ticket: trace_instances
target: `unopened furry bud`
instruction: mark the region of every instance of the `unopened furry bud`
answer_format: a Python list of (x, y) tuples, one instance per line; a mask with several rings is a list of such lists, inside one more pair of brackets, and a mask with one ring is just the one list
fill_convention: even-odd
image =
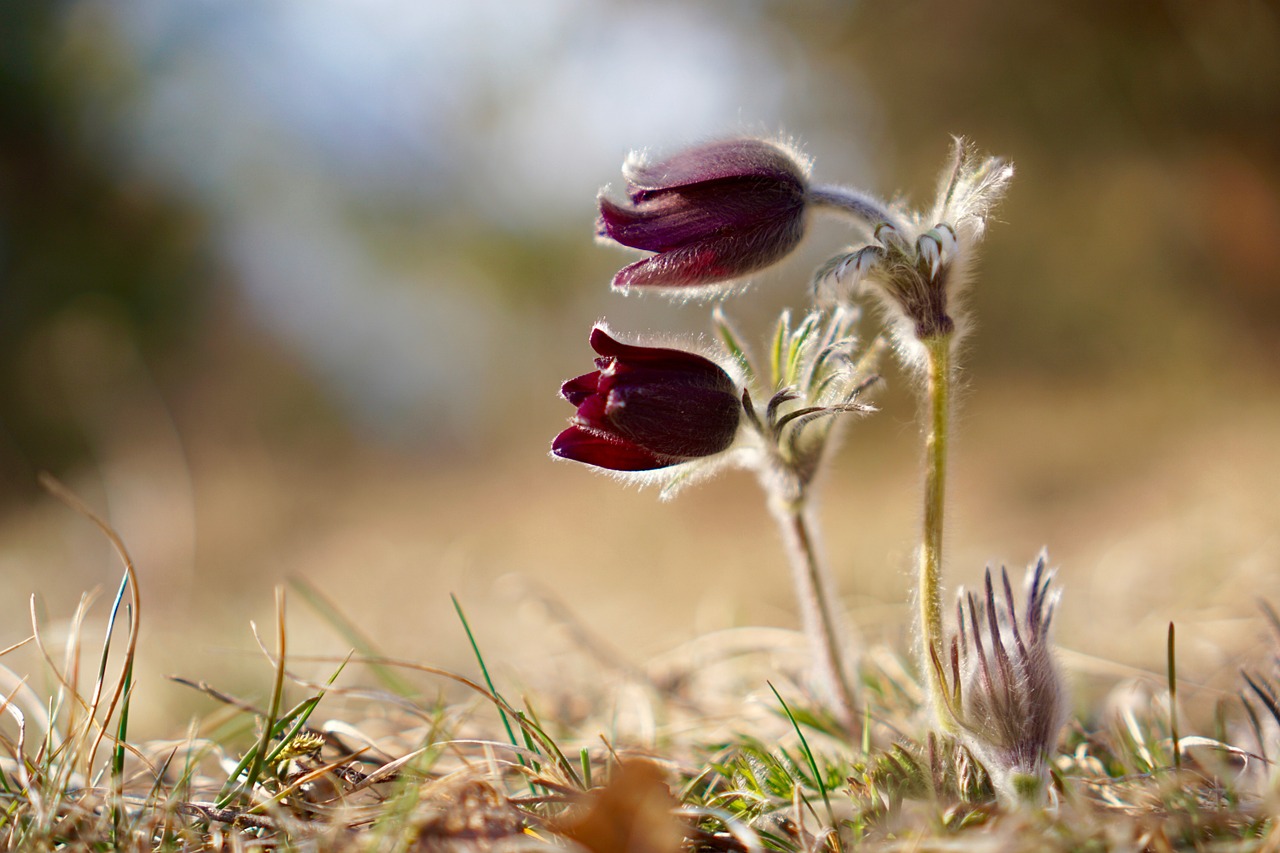
[(988, 569), (983, 598), (962, 592), (957, 605), (957, 629), (950, 640), (948, 661), (934, 660), (948, 691), (944, 703), (963, 742), (987, 770), (1003, 799), (1015, 802), (1041, 798), (1049, 780), (1045, 760), (1054, 748), (1067, 713), (1065, 688), (1049, 640), (1049, 628), (1059, 593), (1049, 591), (1053, 573), (1047, 570), (1044, 552), (1028, 571), (1026, 607), (1020, 618), (1016, 610), (1007, 571), (1001, 570), (1003, 601), (998, 598)]

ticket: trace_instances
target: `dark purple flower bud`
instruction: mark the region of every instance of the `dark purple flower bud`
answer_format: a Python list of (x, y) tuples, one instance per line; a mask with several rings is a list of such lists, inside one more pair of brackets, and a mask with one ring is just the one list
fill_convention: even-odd
[(635, 286), (698, 287), (725, 282), (770, 266), (790, 252), (803, 237), (808, 189), (807, 164), (794, 153), (777, 144), (757, 139), (735, 139), (694, 147), (658, 164), (628, 163), (624, 168), (629, 200), (621, 204), (601, 195), (597, 234), (629, 247), (658, 253), (624, 267), (613, 277), (613, 286), (622, 289)]
[(602, 327), (593, 328), (589, 343), (598, 354), (596, 370), (565, 382), (560, 393), (578, 409), (571, 426), (558, 435), (551, 450), (557, 456), (616, 471), (642, 471), (658, 469), (719, 453), (733, 444), (742, 416), (741, 390), (720, 366), (703, 356), (681, 350), (627, 345), (613, 339)]

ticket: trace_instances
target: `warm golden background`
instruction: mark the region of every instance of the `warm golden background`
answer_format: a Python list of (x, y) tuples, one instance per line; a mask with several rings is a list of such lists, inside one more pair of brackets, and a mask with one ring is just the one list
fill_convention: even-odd
[[(1280, 11), (1267, 2), (740, 2), (297, 0), (283, 3), (7, 0), (0, 28), (0, 648), (30, 633), (30, 595), (54, 650), (84, 589), (113, 590), (120, 569), (98, 533), (35, 486), (37, 471), (51, 470), (107, 516), (131, 546), (142, 580), (141, 721), (146, 732), (173, 733), (209, 703), (159, 678), (175, 672), (253, 696), (269, 683), (247, 625), (273, 622), (273, 586), (301, 576), (329, 594), (387, 653), (474, 671), (447, 594), (458, 593), (501, 679), (533, 681), (574, 642), (537, 598), (552, 594), (601, 636), (640, 662), (702, 632), (737, 624), (795, 625), (783, 555), (749, 477), (733, 473), (667, 503), (545, 456), (570, 409), (554, 395), (560, 380), (588, 369), (587, 329), (604, 314), (620, 330), (702, 331), (705, 309), (609, 294), (607, 278), (628, 256), (591, 242), (594, 196), (633, 146), (658, 149), (737, 132), (792, 134), (815, 160), (815, 177), (924, 201), (955, 132), (1015, 161), (1019, 175), (987, 242), (953, 467), (948, 584), (975, 583), (987, 562), (1022, 564), (1047, 543), (1066, 595), (1058, 637), (1082, 689), (1163, 661), (1166, 623), (1178, 622), (1182, 676), (1226, 690), (1266, 633), (1255, 602), (1280, 596)], [(824, 486), (825, 540), (846, 601), (866, 634), (904, 647), (908, 570), (917, 524), (919, 442), (908, 380), (891, 368), (881, 413), (854, 426)], [(802, 307), (809, 268), (845, 238), (840, 224), (819, 224), (801, 253), (727, 308), (757, 333), (782, 305)], [(347, 645), (296, 598), (289, 600), (292, 650), (340, 654)]]

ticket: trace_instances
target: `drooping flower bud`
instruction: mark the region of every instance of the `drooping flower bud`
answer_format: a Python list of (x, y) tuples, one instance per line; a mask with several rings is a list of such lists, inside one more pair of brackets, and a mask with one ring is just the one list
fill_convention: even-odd
[(793, 250), (804, 234), (808, 187), (808, 164), (795, 153), (776, 143), (748, 138), (715, 142), (689, 149), (655, 165), (633, 157), (624, 167), (628, 200), (620, 203), (601, 195), (597, 232), (600, 237), (657, 254), (626, 266), (613, 277), (613, 287), (620, 289), (635, 287), (698, 288), (725, 283), (770, 266)]
[(597, 370), (565, 382), (560, 394), (578, 409), (571, 426), (558, 434), (551, 449), (556, 456), (615, 471), (649, 471), (721, 453), (733, 443), (743, 416), (740, 388), (722, 368), (710, 359), (684, 350), (626, 345), (614, 339), (599, 325), (592, 330), (590, 344), (600, 357), (596, 359)]

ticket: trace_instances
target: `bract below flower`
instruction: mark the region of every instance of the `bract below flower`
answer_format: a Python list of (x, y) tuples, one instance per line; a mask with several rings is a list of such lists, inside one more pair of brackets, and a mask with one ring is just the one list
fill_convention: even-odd
[(646, 287), (697, 288), (725, 283), (772, 265), (793, 250), (804, 234), (808, 187), (808, 165), (792, 151), (774, 143), (750, 138), (716, 142), (689, 149), (654, 165), (635, 158), (624, 166), (628, 200), (620, 203), (601, 195), (597, 235), (627, 246), (657, 254), (624, 267), (613, 277), (614, 288)]
[(560, 394), (578, 409), (571, 426), (558, 434), (551, 449), (556, 456), (615, 471), (650, 471), (721, 453), (733, 443), (743, 416), (741, 391), (731, 377), (713, 361), (695, 353), (674, 349), (626, 345), (614, 339), (599, 325), (592, 330), (590, 344), (597, 353), (596, 370), (565, 382)]
[(852, 289), (864, 281), (874, 286), (895, 317), (900, 343), (946, 338), (956, 340), (965, 323), (961, 306), (956, 304), (970, 277), (971, 269), (990, 214), (1005, 193), (1013, 176), (1013, 166), (1001, 158), (981, 156), (967, 141), (955, 139), (950, 163), (940, 178), (937, 197), (931, 212), (898, 211), (893, 218), (875, 226), (872, 242), (835, 256), (818, 269), (818, 282), (832, 279)]

